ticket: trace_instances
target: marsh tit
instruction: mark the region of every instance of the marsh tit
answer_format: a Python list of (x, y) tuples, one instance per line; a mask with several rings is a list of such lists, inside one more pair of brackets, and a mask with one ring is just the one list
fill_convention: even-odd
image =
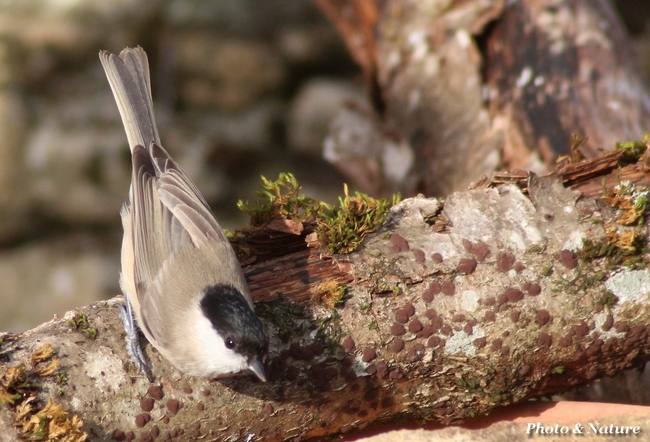
[(122, 246), (120, 284), (127, 302), (122, 312), (127, 332), (127, 348), (139, 369), (152, 378), (139, 345), (134, 320), (152, 345), (176, 368), (189, 375), (203, 377), (224, 377), (249, 369), (260, 379), (266, 381), (263, 363), (268, 347), (268, 340), (261, 322), (254, 312), (250, 293), (235, 253), (208, 205), (195, 185), (180, 167), (161, 146), (153, 111), (148, 61), (145, 51), (139, 47), (124, 49), (118, 56), (102, 50), (99, 55), (119, 109), (132, 154), (132, 180), (128, 200), (121, 212), (124, 234)]

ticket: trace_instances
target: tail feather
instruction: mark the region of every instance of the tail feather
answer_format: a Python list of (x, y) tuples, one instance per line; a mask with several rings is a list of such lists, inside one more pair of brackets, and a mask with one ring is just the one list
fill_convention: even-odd
[(154, 116), (150, 82), (148, 61), (145, 51), (140, 47), (125, 49), (117, 56), (106, 51), (100, 51), (99, 56), (114, 95), (125, 129), (131, 150), (138, 144), (148, 149), (151, 141), (161, 144)]

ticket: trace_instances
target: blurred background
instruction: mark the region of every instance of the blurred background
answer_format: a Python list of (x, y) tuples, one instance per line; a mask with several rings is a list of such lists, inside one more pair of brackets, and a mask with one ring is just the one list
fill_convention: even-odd
[[(254, 199), (262, 175), (275, 179), (280, 171), (294, 172), (307, 195), (333, 203), (342, 192), (343, 177), (323, 159), (323, 143), (333, 119), (347, 105), (364, 104), (369, 100), (358, 68), (351, 60), (336, 31), (310, 0), (217, 0), (162, 0), (143, 2), (135, 0), (0, 0), (0, 331), (21, 332), (66, 311), (119, 293), (120, 208), (126, 197), (130, 178), (130, 155), (118, 112), (97, 55), (101, 48), (117, 53), (126, 46), (141, 45), (149, 55), (157, 120), (163, 145), (194, 179), (225, 228), (234, 229), (247, 224), (247, 216), (236, 209), (237, 199)], [(641, 66), (650, 73), (650, 4), (645, 0), (615, 2), (635, 42)]]

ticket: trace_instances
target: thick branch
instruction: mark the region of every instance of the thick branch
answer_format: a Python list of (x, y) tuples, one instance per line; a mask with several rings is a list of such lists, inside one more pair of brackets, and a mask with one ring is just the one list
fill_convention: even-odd
[[(565, 391), (650, 360), (649, 308), (650, 278), (645, 255), (630, 256), (613, 252), (600, 257), (578, 250), (583, 239), (606, 246), (613, 228), (625, 232), (611, 203), (579, 197), (577, 192), (562, 187), (560, 178), (529, 176), (526, 195), (515, 185), (476, 189), (449, 196), (444, 202), (417, 197), (393, 207), (386, 226), (353, 254), (332, 258), (311, 248), (245, 268), (259, 304), (258, 309), (273, 339), (267, 369), (270, 381), (264, 385), (251, 376), (217, 380), (189, 378), (172, 369), (149, 344), (145, 347), (164, 398), (146, 400), (155, 393), (146, 379), (135, 372), (124, 349), (122, 327), (114, 299), (80, 309), (99, 333), (94, 341), (79, 333), (66, 320), (54, 320), (21, 335), (6, 335), (1, 348), (4, 370), (25, 363), (31, 387), (14, 387), (24, 397), (35, 395), (40, 405), (50, 400), (64, 404), (68, 411), (80, 415), (92, 440), (111, 440), (116, 431), (170, 435), (182, 433), (211, 438), (242, 438), (250, 434), (268, 440), (329, 437), (391, 422), (455, 422), (537, 396)], [(45, 343), (51, 343), (60, 362), (54, 375), (37, 376), (32, 368), (32, 352)], [(348, 288), (344, 305), (332, 309), (323, 302), (345, 280)], [(11, 407), (0, 410), (0, 425), (11, 427), (14, 417)], [(636, 173), (648, 181), (639, 162)], [(639, 233), (646, 239), (646, 230), (633, 227)]]

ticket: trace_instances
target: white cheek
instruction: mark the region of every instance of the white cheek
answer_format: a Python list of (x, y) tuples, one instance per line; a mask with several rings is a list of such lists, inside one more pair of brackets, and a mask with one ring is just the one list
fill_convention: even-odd
[(216, 377), (239, 372), (247, 368), (248, 364), (245, 358), (239, 354), (225, 347), (223, 338), (218, 336), (211, 323), (202, 313), (199, 309), (195, 309), (196, 311), (191, 321), (192, 333), (187, 335), (190, 339), (192, 348), (190, 351), (193, 360), (191, 365), (193, 365), (195, 374), (199, 376), (211, 376)]

